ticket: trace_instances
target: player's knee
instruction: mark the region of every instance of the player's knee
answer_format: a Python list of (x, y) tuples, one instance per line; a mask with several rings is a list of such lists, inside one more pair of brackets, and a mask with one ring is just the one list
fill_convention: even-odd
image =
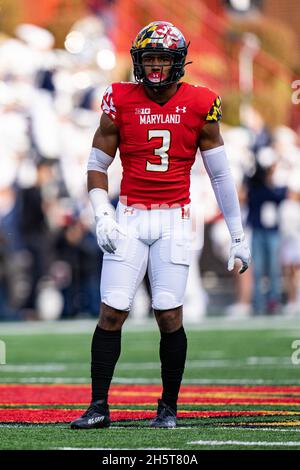
[(106, 303), (101, 303), (101, 308), (99, 321), (98, 326), (103, 329), (112, 331), (121, 330), (122, 326), (128, 315), (128, 312), (118, 310), (112, 307), (105, 304)]
[(129, 311), (131, 306), (131, 300), (127, 294), (123, 292), (117, 291), (113, 291), (105, 296), (102, 300), (105, 304), (117, 310), (125, 311)]
[(153, 300), (152, 305), (155, 310), (169, 310), (177, 307), (180, 303), (174, 294), (169, 292), (159, 292), (153, 296)]

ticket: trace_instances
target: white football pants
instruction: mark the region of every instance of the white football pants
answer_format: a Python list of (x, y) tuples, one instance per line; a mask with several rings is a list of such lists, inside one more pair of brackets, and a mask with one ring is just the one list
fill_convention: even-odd
[(117, 221), (129, 236), (120, 235), (116, 241), (117, 248), (114, 254), (104, 254), (101, 278), (101, 299), (103, 303), (116, 309), (124, 311), (130, 310), (137, 289), (144, 277), (147, 269), (152, 292), (152, 307), (157, 310), (168, 310), (182, 305), (186, 286), (191, 256), (191, 243), (192, 235), (191, 220), (189, 216), (189, 207), (168, 209), (142, 210), (130, 206), (126, 206), (119, 202), (116, 212)]

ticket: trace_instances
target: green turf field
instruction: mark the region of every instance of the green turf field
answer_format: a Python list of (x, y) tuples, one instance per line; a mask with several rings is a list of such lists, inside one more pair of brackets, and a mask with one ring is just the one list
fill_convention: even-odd
[[(294, 340), (300, 339), (300, 322), (276, 319), (256, 320), (246, 324), (230, 323), (215, 320), (196, 326), (186, 326), (189, 344), (187, 363), (184, 378), (184, 385), (216, 386), (217, 394), (220, 386), (249, 386), (254, 402), (240, 403), (225, 399), (212, 403), (198, 403), (180, 404), (179, 409), (203, 412), (213, 411), (215, 416), (180, 418), (176, 430), (156, 430), (149, 428), (149, 420), (114, 420), (110, 429), (87, 431), (70, 430), (67, 423), (51, 424), (30, 424), (7, 422), (0, 423), (0, 449), (42, 449), (77, 448), (136, 449), (162, 448), (167, 449), (300, 449), (300, 364), (293, 364), (291, 357), (294, 351), (292, 344)], [(0, 337), (6, 344), (6, 365), (0, 366), (0, 384), (89, 384), (90, 339), (94, 328), (93, 322), (61, 322), (53, 325), (31, 324), (0, 325)], [(115, 372), (114, 384), (144, 385), (151, 384), (160, 384), (160, 369), (158, 355), (159, 335), (154, 326), (138, 327), (127, 324), (124, 329), (122, 339), (122, 354)], [(251, 387), (272, 386), (292, 387), (281, 394), (274, 389), (274, 396), (282, 397), (278, 402), (256, 403)], [(82, 409), (82, 405), (71, 404), (67, 405), (53, 404), (51, 408), (73, 410)], [(21, 408), (21, 404), (2, 404), (0, 398), (0, 409)], [(134, 403), (116, 406), (117, 411), (124, 409), (135, 410)], [(250, 412), (250, 415), (222, 415), (221, 411), (232, 412)], [(155, 410), (154, 402), (150, 404), (140, 404), (139, 409)], [(0, 397), (5, 395), (5, 386), (0, 388)], [(40, 404), (34, 407), (42, 410), (44, 405)], [(23, 403), (23, 410), (31, 405)]]

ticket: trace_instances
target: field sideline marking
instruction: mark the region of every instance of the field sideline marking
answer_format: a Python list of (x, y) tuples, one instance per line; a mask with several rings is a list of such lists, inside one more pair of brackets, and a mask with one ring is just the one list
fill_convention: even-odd
[(298, 446), (300, 449), (300, 441), (289, 441), (285, 442), (281, 441), (276, 441), (272, 442), (266, 441), (232, 441), (234, 440), (222, 441), (214, 440), (208, 441), (201, 440), (197, 441), (193, 441), (187, 442), (187, 444), (192, 445), (198, 445), (217, 446), (234, 445), (245, 446), (272, 446), (270, 447), (279, 446)]
[[(250, 318), (245, 321), (229, 321), (225, 317), (220, 317), (208, 318), (201, 322), (194, 323), (186, 321), (187, 331), (190, 327), (194, 331), (239, 331), (274, 330), (291, 330), (292, 333), (296, 334), (295, 329), (300, 328), (300, 323), (298, 318), (284, 319), (286, 318)], [(92, 334), (95, 328), (96, 320), (80, 320), (66, 321), (40, 322), (29, 321), (24, 324), (23, 322), (15, 323), (3, 322), (1, 328), (3, 336), (8, 336), (44, 334)], [(126, 324), (124, 331), (129, 333), (138, 331), (143, 332), (154, 331), (158, 331), (153, 319), (140, 321), (139, 322), (129, 319)]]
[[(266, 356), (262, 357), (256, 356), (249, 356), (242, 359), (235, 360), (229, 359), (217, 359), (191, 360), (186, 362), (186, 367), (189, 368), (232, 367), (255, 367), (260, 366), (289, 367), (294, 368), (295, 366), (291, 361), (291, 356), (282, 357)], [(87, 369), (87, 363), (83, 362), (74, 363), (58, 362), (49, 363), (48, 361), (44, 363), (39, 363), (11, 364), (0, 366), (0, 370), (4, 372), (15, 372), (19, 373), (28, 372), (41, 372), (45, 371), (52, 372), (56, 371), (61, 372), (70, 370)], [(124, 362), (117, 365), (119, 370), (127, 370), (133, 368), (137, 370), (149, 370), (158, 369), (160, 366), (159, 362), (144, 362), (140, 363)]]

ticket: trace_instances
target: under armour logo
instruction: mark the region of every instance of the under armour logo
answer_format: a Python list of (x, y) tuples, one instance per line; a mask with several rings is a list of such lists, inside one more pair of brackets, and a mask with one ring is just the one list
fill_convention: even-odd
[(131, 215), (133, 215), (134, 211), (134, 208), (125, 208), (124, 210), (124, 214), (129, 213)]
[(181, 112), (186, 113), (186, 106), (182, 107), (182, 108), (178, 106), (176, 106), (176, 111), (177, 113)]

